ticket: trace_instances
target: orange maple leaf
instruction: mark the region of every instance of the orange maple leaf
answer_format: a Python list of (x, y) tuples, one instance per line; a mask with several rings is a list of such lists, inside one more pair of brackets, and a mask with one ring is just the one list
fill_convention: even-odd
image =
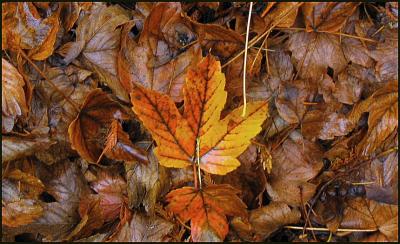
[(131, 99), (133, 106), (133, 110), (151, 133), (157, 144), (155, 152), (161, 164), (167, 167), (183, 168), (195, 162), (197, 141), (199, 141), (199, 154), (200, 168), (210, 173), (223, 175), (237, 168), (241, 164), (236, 158), (250, 145), (250, 139), (257, 135), (261, 129), (261, 125), (268, 115), (267, 101), (247, 103), (248, 110), (245, 116), (241, 117), (242, 107), (237, 108), (220, 121), (221, 112), (226, 102), (227, 94), (225, 90), (225, 77), (221, 70), (220, 62), (210, 55), (202, 59), (195, 70), (188, 70), (183, 92), (185, 105), (183, 115), (178, 111), (173, 100), (168, 96), (138, 85), (131, 94)]
[(223, 241), (228, 232), (228, 225), (226, 215), (246, 217), (246, 206), (237, 195), (240, 192), (228, 184), (223, 184), (221, 185), (211, 185), (202, 189), (196, 189), (192, 187), (184, 187), (170, 192), (166, 197), (166, 199), (170, 204), (166, 207), (179, 216), (179, 217), (184, 223), (191, 219), (191, 233), (193, 241), (203, 241), (218, 240)]

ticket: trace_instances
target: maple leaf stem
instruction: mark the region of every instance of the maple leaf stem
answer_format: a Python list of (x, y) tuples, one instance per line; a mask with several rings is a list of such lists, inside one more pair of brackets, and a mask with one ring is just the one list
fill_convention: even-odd
[(67, 102), (71, 104), (74, 109), (78, 112), (80, 111), (77, 105), (61, 91), (58, 88), (42, 71), (25, 53), (20, 47), (19, 49), (19, 53), (23, 54), (22, 55), (32, 66), (50, 85), (60, 94), (62, 95)]
[(201, 171), (200, 166), (200, 152), (199, 154), (200, 148), (200, 138), (197, 138), (196, 141), (196, 159), (198, 174), (199, 184), (199, 188), (202, 189)]
[(246, 111), (246, 107), (247, 103), (246, 98), (246, 73), (247, 59), (249, 36), (251, 17), (253, 2), (250, 2), (249, 14), (248, 17), (246, 33), (246, 39), (245, 46), (243, 70), (243, 101), (244, 103), (243, 108), (242, 117), (245, 117)]
[(198, 185), (197, 174), (197, 168), (195, 163), (193, 163), (193, 172), (194, 184), (194, 188), (197, 189), (198, 189)]

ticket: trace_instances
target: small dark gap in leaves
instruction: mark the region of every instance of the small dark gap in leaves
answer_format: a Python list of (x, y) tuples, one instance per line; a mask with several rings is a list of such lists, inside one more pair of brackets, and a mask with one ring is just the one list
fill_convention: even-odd
[(39, 199), (42, 201), (47, 203), (56, 202), (56, 200), (52, 195), (45, 191), (43, 192), (39, 195)]

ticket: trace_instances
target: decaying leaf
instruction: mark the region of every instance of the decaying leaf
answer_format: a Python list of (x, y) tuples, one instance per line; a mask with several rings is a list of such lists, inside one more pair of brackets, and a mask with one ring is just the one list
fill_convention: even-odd
[(14, 121), (17, 116), (26, 116), (28, 110), (26, 102), (24, 88), (25, 82), (22, 76), (15, 67), (2, 57), (2, 132), (9, 132), (13, 129), (14, 125)]
[(2, 210), (2, 225), (16, 228), (22, 225), (28, 224), (39, 218), (43, 213), (43, 209), (38, 200), (33, 199), (29, 199), (25, 198), (23, 194), (18, 190), (17, 185), (8, 180), (2, 180), (2, 199), (3, 203)]
[(125, 164), (128, 192), (128, 206), (131, 208), (140, 208), (138, 207), (143, 206), (150, 216), (154, 213), (154, 208), (157, 200), (164, 194), (169, 190), (169, 180), (168, 173), (165, 167), (159, 165), (159, 162), (152, 151), (149, 155), (149, 162), (147, 165), (141, 164)]
[(375, 201), (390, 204), (396, 204), (398, 201), (398, 191), (397, 193), (398, 185), (398, 157), (397, 153), (392, 153), (383, 161), (377, 159), (373, 160), (369, 166), (365, 170), (365, 181), (374, 183), (365, 186), (367, 198)]
[(13, 160), (29, 156), (39, 151), (48, 149), (51, 145), (55, 143), (55, 142), (46, 137), (28, 138), (20, 137), (16, 137), (2, 136), (2, 161), (4, 162)]
[(2, 49), (9, 49), (18, 50), (19, 48), (24, 49), (30, 49), (29, 54), (32, 59), (39, 60), (43, 60), (49, 57), (53, 52), (56, 38), (59, 28), (59, 21), (60, 9), (56, 10), (48, 18), (42, 19), (33, 3), (23, 2), (19, 3), (8, 3), (2, 7), (4, 7), (2, 14), (2, 34), (4, 37), (2, 40)]
[(118, 174), (114, 171), (109, 171), (101, 170), (97, 172), (97, 179), (91, 182), (91, 188), (98, 194), (99, 198), (99, 206), (102, 211), (102, 213), (105, 223), (116, 219), (119, 215), (122, 207), (125, 203), (127, 188), (127, 184), (123, 178)]
[[(128, 24), (123, 29), (121, 44), (121, 49), (118, 58), (118, 71), (121, 83), (128, 92), (132, 92), (134, 84), (138, 84), (156, 91), (170, 95), (176, 101), (182, 101), (182, 88), (187, 70), (194, 67), (201, 58), (201, 50), (198, 44), (190, 47), (184, 52), (178, 52), (180, 47), (181, 48), (194, 38), (194, 33), (184, 23), (180, 14), (181, 10), (180, 3), (158, 3), (152, 9), (144, 24), (144, 30), (141, 34), (137, 44), (128, 34), (134, 23)], [(180, 36), (186, 37), (182, 42)]]
[(191, 233), (194, 241), (223, 241), (228, 231), (228, 225), (226, 215), (246, 217), (245, 204), (237, 197), (238, 191), (229, 185), (212, 185), (202, 189), (197, 190), (192, 187), (185, 187), (172, 191), (166, 196), (166, 200), (169, 202), (168, 209), (177, 214), (184, 223), (191, 219)]

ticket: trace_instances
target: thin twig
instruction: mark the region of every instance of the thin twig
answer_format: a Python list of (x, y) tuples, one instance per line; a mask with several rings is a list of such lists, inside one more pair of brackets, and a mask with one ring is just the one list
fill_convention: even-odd
[[(300, 2), (299, 4), (295, 5), (294, 5), (286, 12), (281, 16), (278, 17), (281, 17), (278, 21), (262, 34), (259, 36), (254, 37), (250, 42), (249, 41), (248, 48), (249, 48), (253, 47), (259, 41), (263, 38), (273, 29), (293, 10), (297, 7), (299, 7), (305, 2)], [(239, 57), (246, 51), (244, 50), (242, 50), (236, 55), (228, 61), (228, 62), (221, 66), (222, 69), (231, 63)]]
[(246, 107), (247, 103), (246, 98), (246, 69), (247, 61), (248, 45), (248, 41), (250, 29), (251, 16), (253, 4), (253, 2), (250, 2), (250, 5), (248, 19), (246, 33), (246, 39), (245, 46), (243, 70), (243, 103), (244, 101), (243, 108), (242, 117), (245, 117), (246, 111)]
[[(353, 229), (339, 228), (338, 227), (337, 232), (374, 232), (378, 230), (376, 229)], [(320, 231), (324, 231), (329, 232), (331, 231), (327, 228), (319, 227), (306, 227), (307, 230)], [(299, 230), (303, 230), (303, 227), (299, 226), (284, 226), (284, 228), (289, 229)]]
[[(365, 41), (377, 43), (377, 41), (369, 38), (362, 37), (349, 34), (338, 32), (320, 31), (317, 30), (314, 32), (319, 33), (325, 33), (330, 34), (343, 36), (351, 38), (363, 40)], [(278, 27), (275, 29), (280, 30), (288, 30), (301, 31), (305, 31), (306, 29), (307, 28), (295, 27)]]

